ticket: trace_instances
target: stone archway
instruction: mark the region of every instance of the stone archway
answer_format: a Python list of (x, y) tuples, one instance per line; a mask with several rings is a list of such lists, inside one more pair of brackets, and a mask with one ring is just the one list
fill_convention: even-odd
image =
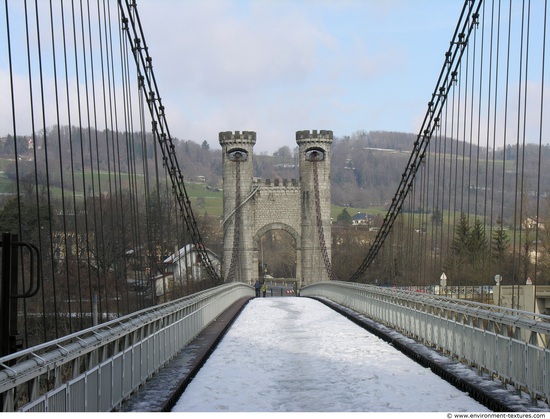
[(262, 236), (270, 231), (279, 230), (285, 231), (287, 233), (291, 236), (295, 243), (296, 253), (296, 267), (295, 271), (297, 277), (299, 272), (301, 272), (301, 238), (299, 233), (295, 229), (290, 226), (286, 224), (277, 222), (273, 222), (266, 225), (259, 229), (255, 234), (253, 238), (254, 249), (255, 255), (255, 265), (258, 266), (260, 252), (258, 247), (258, 243), (259, 243)]

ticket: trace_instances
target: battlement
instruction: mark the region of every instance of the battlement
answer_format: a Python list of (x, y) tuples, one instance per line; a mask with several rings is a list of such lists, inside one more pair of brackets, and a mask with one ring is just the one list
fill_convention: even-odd
[(254, 184), (258, 186), (264, 186), (268, 187), (272, 186), (277, 187), (299, 187), (300, 185), (299, 181), (295, 179), (287, 180), (289, 179), (273, 179), (273, 181), (270, 179), (255, 179)]
[(231, 131), (219, 132), (219, 141), (220, 145), (233, 144), (243, 144), (254, 145), (256, 141), (256, 132), (252, 131), (241, 131), (243, 132), (237, 131), (234, 132)]
[(309, 130), (296, 131), (296, 140), (298, 144), (307, 141), (311, 141), (332, 142), (333, 138), (333, 130), (319, 130), (321, 131), (313, 130), (311, 131)]

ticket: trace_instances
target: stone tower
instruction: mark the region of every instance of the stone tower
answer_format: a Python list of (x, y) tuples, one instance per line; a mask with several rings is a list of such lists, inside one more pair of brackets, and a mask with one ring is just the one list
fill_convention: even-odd
[(300, 180), (293, 179), (254, 181), (253, 174), (253, 147), (256, 141), (256, 132), (220, 132), (219, 139), (223, 154), (224, 241), (223, 260), (223, 275), (226, 280), (236, 280), (252, 284), (259, 278), (258, 244), (262, 235), (271, 230), (283, 230), (292, 236), (296, 245), (296, 279), (300, 286), (307, 284), (331, 279), (330, 257), (331, 253), (330, 193), (330, 148), (333, 137), (332, 131), (297, 131), (296, 140), (299, 147), (299, 166)]
[(252, 187), (253, 179), (253, 147), (256, 141), (256, 133), (252, 131), (222, 132), (218, 135), (223, 154), (222, 162), (223, 166), (223, 215), (224, 241), (222, 274), (225, 280), (228, 276), (239, 278), (244, 282), (249, 282), (257, 276), (257, 269), (253, 264), (253, 245), (252, 241), (254, 234), (254, 207), (244, 202)]
[[(303, 282), (307, 284), (331, 279), (326, 269), (330, 270), (331, 238), (330, 200), (331, 196), (330, 181), (330, 149), (333, 139), (333, 132), (325, 130), (317, 131), (297, 131), (296, 136), (296, 141), (299, 147), (300, 163), (301, 205), (302, 266)], [(316, 190), (314, 177), (315, 171), (316, 166), (318, 186), (319, 203), (316, 203), (315, 194)], [(324, 246), (320, 243), (324, 239)], [(323, 252), (327, 253), (323, 259)]]

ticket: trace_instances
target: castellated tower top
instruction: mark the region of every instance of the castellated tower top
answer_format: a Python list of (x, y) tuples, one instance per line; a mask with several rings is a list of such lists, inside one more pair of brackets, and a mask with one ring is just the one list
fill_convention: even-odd
[(315, 130), (311, 131), (307, 130), (301, 131), (296, 131), (296, 140), (297, 144), (316, 143), (326, 143), (331, 144), (333, 140), (333, 130), (321, 130), (319, 131)]
[(252, 131), (241, 131), (243, 132), (237, 131), (234, 132), (228, 131), (224, 132), (219, 132), (219, 141), (220, 145), (236, 144), (247, 145), (254, 145), (256, 141), (256, 132)]

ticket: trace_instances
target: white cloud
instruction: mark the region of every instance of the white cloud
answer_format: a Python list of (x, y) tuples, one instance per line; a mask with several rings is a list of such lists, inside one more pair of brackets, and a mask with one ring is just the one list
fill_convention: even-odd
[[(348, 135), (358, 130), (388, 130), (418, 132), (461, 7), (453, 2), (435, 2), (428, 0), (393, 0), (389, 1), (343, 0), (139, 0), (138, 10), (171, 134), (176, 137), (216, 145), (220, 130), (255, 130), (259, 136), (255, 151), (273, 151), (284, 145), (295, 147), (295, 130), (312, 129), (331, 129), (337, 135)], [(17, 118), (28, 117), (29, 101), (27, 92), (17, 96)], [(44, 83), (50, 102), (52, 96), (51, 63), (45, 59)], [(19, 53), (15, 81), (25, 85), (25, 58)], [(9, 101), (3, 100), (0, 124), (10, 126), (11, 111)], [(71, 95), (75, 97), (76, 82), (73, 65), (69, 70)], [(9, 91), (5, 73), (0, 73), (0, 85), (4, 91)], [(56, 123), (54, 110), (47, 109), (47, 124)], [(0, 71), (5, 71), (6, 61), (0, 56)], [(64, 95), (64, 86), (60, 86), (60, 95)], [(45, 52), (49, 47), (46, 39), (44, 44)], [(5, 43), (0, 33), (0, 46)], [(534, 117), (529, 113), (528, 125)]]

